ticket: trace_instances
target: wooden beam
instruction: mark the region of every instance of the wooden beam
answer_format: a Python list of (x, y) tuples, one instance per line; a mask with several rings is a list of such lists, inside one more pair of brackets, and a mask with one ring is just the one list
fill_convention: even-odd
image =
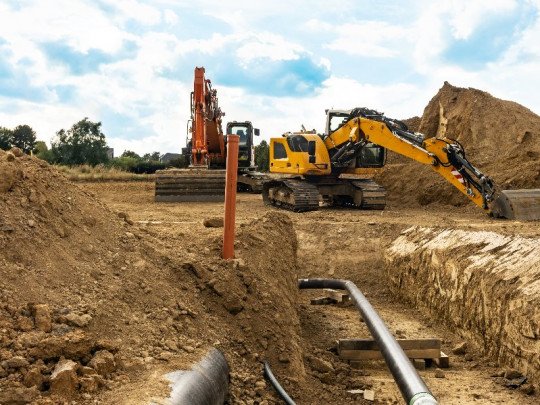
[(444, 352), (440, 352), (440, 357), (433, 358), (433, 360), (438, 367), (441, 368), (449, 368), (449, 358)]
[(327, 297), (331, 298), (332, 299), (338, 304), (345, 304), (349, 302), (350, 298), (348, 293), (340, 290), (330, 289), (323, 289), (323, 291)]
[[(364, 339), (343, 339), (338, 341), (338, 354), (341, 359), (346, 360), (376, 360), (383, 359), (382, 355), (377, 344), (374, 340)], [(414, 359), (433, 359), (441, 357), (441, 343), (440, 339), (397, 339), (398, 342), (409, 358)]]

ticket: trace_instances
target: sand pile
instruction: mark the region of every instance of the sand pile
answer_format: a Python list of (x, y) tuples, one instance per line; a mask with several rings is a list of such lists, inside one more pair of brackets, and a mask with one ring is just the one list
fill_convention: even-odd
[[(125, 387), (140, 387), (156, 369), (167, 371), (189, 367), (214, 345), (223, 349), (231, 365), (233, 398), (271, 398), (273, 394), (263, 382), (261, 360), (269, 360), (276, 371), (302, 379), (304, 372), (299, 340), (299, 322), (296, 313), (296, 237), (290, 221), (285, 214), (270, 214), (241, 228), (237, 239), (238, 259), (230, 263), (219, 259), (219, 230), (210, 238), (194, 227), (192, 235), (180, 235), (175, 239), (165, 241), (156, 237), (151, 230), (134, 224), (126, 214), (114, 212), (40, 160), (24, 156), (19, 157), (0, 151), (0, 331), (0, 403), (57, 403), (64, 400), (92, 403), (95, 397), (110, 403), (115, 392)], [(159, 386), (156, 394), (164, 393)]]
[[(468, 159), (483, 172), (490, 177), (503, 189), (530, 188), (540, 188), (540, 117), (528, 109), (514, 102), (498, 99), (485, 92), (470, 88), (457, 88), (446, 82), (426, 107), (420, 121), (415, 117), (406, 121), (412, 129), (430, 136), (440, 135), (444, 130), (447, 137), (457, 140), (464, 146)], [(468, 200), (429, 168), (389, 153), (389, 164), (378, 177), (378, 181), (388, 189), (390, 202), (402, 205), (426, 205), (434, 202), (459, 206), (467, 204)]]

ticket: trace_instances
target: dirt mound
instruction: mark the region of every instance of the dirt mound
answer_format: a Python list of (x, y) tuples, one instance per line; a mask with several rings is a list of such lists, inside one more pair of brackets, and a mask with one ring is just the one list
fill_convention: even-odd
[[(0, 302), (0, 403), (15, 403), (22, 398), (39, 403), (56, 403), (62, 400), (92, 401), (100, 397), (106, 402), (123, 401), (127, 393), (114, 397), (114, 393), (126, 386), (135, 391), (149, 374), (188, 368), (213, 345), (222, 348), (231, 364), (233, 398), (272, 398), (271, 390), (265, 388), (260, 360), (268, 360), (277, 371), (303, 379), (303, 354), (299, 344), (299, 323), (296, 311), (296, 237), (290, 221), (284, 214), (269, 214), (240, 228), (237, 243), (238, 260), (228, 262), (219, 258), (221, 229), (206, 229), (202, 223), (193, 227), (193, 234), (180, 234), (166, 241), (154, 234), (149, 226), (135, 225), (125, 213), (114, 212), (42, 161), (26, 156), (17, 158), (0, 150)], [(156, 394), (162, 395), (166, 387), (158, 384)]]
[[(412, 129), (425, 134), (429, 137), (445, 135), (460, 142), (464, 147), (469, 160), (503, 189), (528, 188), (540, 188), (540, 166), (538, 162), (540, 155), (540, 117), (528, 109), (514, 102), (498, 99), (481, 90), (455, 87), (446, 82), (443, 86), (427, 105), (419, 124), (415, 118), (407, 120)], [(409, 162), (389, 152), (389, 164), (377, 178), (388, 189), (390, 202), (405, 205), (427, 205), (434, 202), (459, 206), (469, 203), (467, 199), (430, 169), (415, 162)]]

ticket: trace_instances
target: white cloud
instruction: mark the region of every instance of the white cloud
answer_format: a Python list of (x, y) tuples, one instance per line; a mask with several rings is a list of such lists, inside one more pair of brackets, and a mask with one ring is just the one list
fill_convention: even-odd
[(356, 23), (350, 23), (336, 26), (335, 31), (338, 36), (335, 40), (324, 46), (330, 49), (342, 51), (349, 54), (375, 58), (387, 58), (394, 57), (400, 54), (401, 50), (398, 44), (408, 41), (409, 29), (382, 21), (360, 21)]
[(256, 59), (264, 58), (272, 60), (286, 60), (297, 59), (300, 53), (305, 51), (303, 47), (290, 41), (289, 41), (282, 37), (268, 32), (263, 32), (258, 34), (252, 34), (244, 40), (242, 45), (237, 49), (236, 54), (240, 59), (240, 64), (245, 66)]

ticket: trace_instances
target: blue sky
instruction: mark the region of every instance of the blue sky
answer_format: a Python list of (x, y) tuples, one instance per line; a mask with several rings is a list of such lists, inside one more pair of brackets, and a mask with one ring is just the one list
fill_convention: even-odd
[(0, 126), (12, 127), (25, 123), (35, 128), (40, 139), (50, 141), (58, 131), (85, 117), (101, 121), (109, 143), (118, 155), (127, 148), (142, 153), (157, 150), (163, 152), (179, 151), (185, 141), (194, 66), (203, 66), (216, 89), (227, 120), (250, 120), (260, 129), (264, 139), (304, 126), (323, 130), (325, 108), (349, 108), (364, 106), (378, 109), (398, 118), (420, 115), (425, 105), (446, 80), (455, 85), (480, 88), (502, 98), (514, 100), (540, 114), (540, 95), (531, 89), (540, 88), (540, 0), (409, 1), (315, 0), (234, 1), (203, 0), (196, 2), (179, 0), (0, 0)]

